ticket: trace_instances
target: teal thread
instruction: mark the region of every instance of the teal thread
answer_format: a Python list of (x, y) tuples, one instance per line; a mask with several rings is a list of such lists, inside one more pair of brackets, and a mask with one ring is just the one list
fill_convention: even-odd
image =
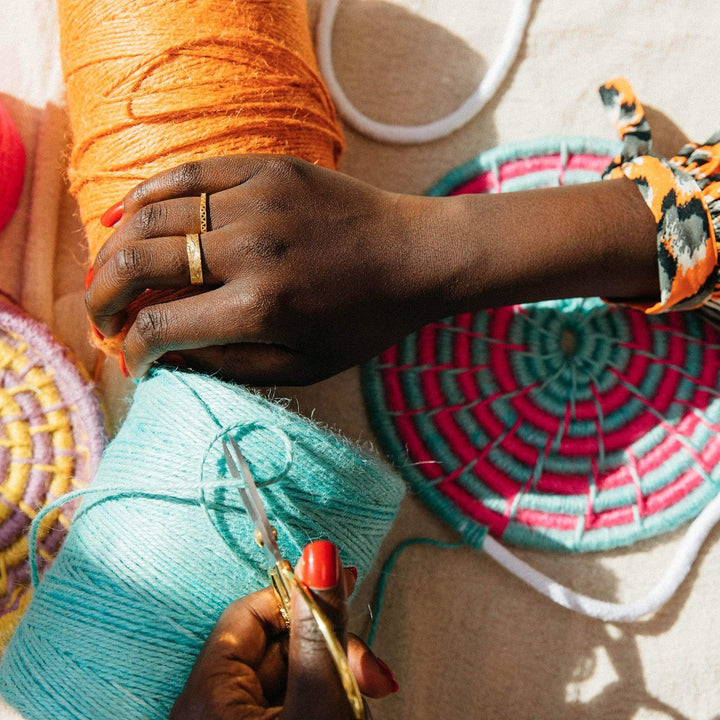
[(376, 590), (375, 599), (375, 608), (368, 637), (367, 644), (372, 647), (377, 633), (380, 616), (382, 610), (391, 573), (404, 550), (414, 545), (426, 545), (434, 547), (449, 549), (461, 548), (466, 546), (466, 542), (445, 542), (430, 538), (419, 537), (406, 540), (397, 545), (383, 566)]

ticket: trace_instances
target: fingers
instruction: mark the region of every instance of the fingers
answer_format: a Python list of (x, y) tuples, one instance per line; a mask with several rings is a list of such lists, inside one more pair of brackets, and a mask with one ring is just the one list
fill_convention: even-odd
[[(271, 690), (262, 683), (261, 672), (272, 677), (274, 683), (285, 675), (285, 661), (278, 649), (286, 631), (285, 624), (279, 611), (276, 595), (272, 588), (267, 588), (237, 601), (226, 608), (204, 645), (185, 684), (170, 713), (171, 720), (190, 720), (205, 715), (204, 709), (213, 711), (212, 717), (247, 717), (242, 709), (249, 706), (257, 708), (266, 705), (266, 694)], [(227, 713), (228, 708), (234, 709), (241, 705), (241, 715)]]
[[(292, 598), (292, 622), (289, 651), (288, 682), (285, 704), (281, 717), (286, 720), (340, 720), (353, 718), (349, 703), (325, 640), (309, 608), (300, 594), (294, 590)], [(337, 547), (328, 541), (318, 541), (306, 546), (301, 560), (296, 570), (296, 575), (309, 589), (332, 625), (343, 647), (346, 643), (347, 608), (346, 603), (347, 594)]]
[[(92, 324), (106, 338), (117, 334), (126, 323), (125, 309), (147, 289), (157, 290), (184, 289), (191, 284), (186, 234), (200, 230), (199, 198), (187, 198), (158, 203), (144, 207), (115, 232), (98, 254), (87, 280), (86, 305)], [(273, 226), (265, 219), (255, 220), (250, 212), (254, 202), (250, 199), (243, 215), (236, 217), (239, 200), (237, 191), (224, 191), (212, 196), (212, 221), (217, 229), (201, 234), (200, 242), (204, 286), (218, 286), (232, 279), (244, 279), (243, 292), (246, 296), (251, 283), (257, 277), (264, 279), (272, 268), (273, 254)]]
[[(154, 202), (141, 206), (133, 215), (127, 210), (123, 215), (123, 220), (112, 235), (99, 251), (93, 263), (96, 272), (121, 248), (145, 239), (158, 238), (165, 236), (183, 236), (189, 233), (201, 233), (201, 197), (193, 196)], [(243, 218), (253, 206), (253, 199), (240, 194), (237, 187), (205, 195), (207, 228), (203, 235), (204, 239), (208, 231), (217, 230), (237, 220), (239, 203), (243, 203)]]
[(202, 192), (210, 194), (244, 183), (260, 171), (271, 156), (255, 155), (235, 155), (218, 157), (185, 163), (167, 171), (158, 174), (136, 186), (123, 200), (123, 217), (128, 217), (135, 213), (143, 206), (163, 200), (192, 196), (198, 196)]
[(234, 650), (245, 663), (254, 667), (261, 662), (266, 643), (274, 639), (286, 631), (285, 623), (280, 612), (276, 593), (271, 586), (257, 592), (239, 599), (227, 607), (216, 624), (208, 640)]
[(399, 685), (392, 671), (383, 661), (378, 658), (362, 640), (351, 634), (348, 638), (348, 657), (350, 668), (357, 681), (362, 694), (375, 699), (386, 697), (390, 694), (398, 692)]
[[(266, 589), (245, 597), (229, 605), (224, 611), (205, 645), (200, 659), (205, 663), (211, 663), (219, 670), (220, 659), (231, 659), (254, 669), (266, 698), (276, 698), (281, 696), (285, 689), (287, 628), (280, 612), (278, 598), (273, 588)], [(210, 652), (213, 657), (207, 657)]]
[(199, 197), (200, 193), (212, 194), (244, 184), (256, 176), (262, 175), (277, 179), (290, 177), (295, 172), (303, 173), (313, 165), (294, 157), (272, 154), (246, 154), (224, 156), (189, 162), (158, 174), (142, 182), (107, 210), (101, 217), (101, 223), (107, 227), (121, 226), (145, 206), (170, 199)]
[[(123, 353), (127, 369), (133, 377), (140, 377), (146, 373), (150, 366), (166, 352), (220, 345), (253, 343), (258, 339), (263, 323), (263, 310), (252, 298), (245, 295), (231, 284), (220, 288), (181, 299), (146, 306), (139, 311), (124, 340)], [(280, 353), (268, 352), (269, 356), (279, 354), (273, 365), (285, 366), (291, 358), (284, 350)], [(260, 349), (275, 350), (276, 346), (263, 344)]]
[[(149, 204), (142, 207), (134, 215), (125, 214), (125, 220), (102, 247), (95, 258), (94, 264), (95, 272), (107, 262), (119, 248), (146, 239), (168, 236), (183, 236), (188, 233), (200, 233), (200, 201), (199, 197), (184, 198)], [(207, 198), (208, 208), (210, 204), (210, 198)]]
[[(94, 277), (86, 293), (86, 308), (94, 326), (106, 337), (111, 337), (119, 332), (125, 321), (124, 309), (147, 289), (171, 289), (189, 285), (189, 266), (186, 254), (186, 242), (184, 237), (168, 237), (122, 247), (104, 266), (94, 269)], [(212, 274), (204, 261), (203, 271), (209, 282)]]
[[(350, 720), (353, 715), (323, 637), (301, 594), (294, 592), (292, 602), (292, 629), (288, 647), (286, 628), (275, 592), (271, 587), (238, 600), (227, 607), (206, 641), (170, 714), (171, 720), (187, 720), (208, 716), (238, 719), (254, 716), (260, 711), (263, 717), (279, 717), (286, 720)], [(346, 598), (353, 591), (357, 574), (354, 568), (343, 569), (334, 544), (320, 540), (306, 547), (295, 574), (307, 585), (341, 640), (345, 639)], [(384, 675), (384, 666), (359, 639), (351, 637), (348, 652), (351, 670), (357, 677), (361, 689), (370, 696), (381, 697), (397, 688), (391, 673)], [(281, 702), (284, 695), (284, 709), (268, 707), (268, 703)]]
[(237, 383), (258, 386), (300, 386), (313, 383), (323, 376), (327, 376), (318, 365), (305, 355), (283, 346), (260, 343), (245, 343), (219, 346), (181, 352), (181, 357), (185, 364), (193, 368)]
[[(186, 288), (191, 284), (186, 240), (185, 236), (162, 237), (125, 244), (107, 258), (104, 264), (96, 264), (91, 282), (86, 292), (86, 307), (93, 324), (106, 337), (115, 336), (125, 323), (124, 309), (147, 289), (161, 290)], [(202, 237), (201, 248), (204, 286), (221, 285), (226, 279), (225, 259), (222, 244), (222, 233), (209, 233)]]

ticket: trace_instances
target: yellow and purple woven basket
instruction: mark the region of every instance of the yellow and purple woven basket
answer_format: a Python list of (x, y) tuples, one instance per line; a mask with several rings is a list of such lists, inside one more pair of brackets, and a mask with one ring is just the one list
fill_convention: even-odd
[[(71, 490), (88, 484), (99, 461), (105, 439), (102, 411), (86, 373), (55, 338), (47, 327), (31, 318), (7, 298), (0, 295), (0, 650), (6, 645), (30, 599), (30, 578), (28, 562), (28, 531), (31, 520), (44, 505)], [(73, 509), (71, 504), (49, 514), (40, 529), (37, 550), (39, 563), (45, 567), (56, 554), (65, 535)]]

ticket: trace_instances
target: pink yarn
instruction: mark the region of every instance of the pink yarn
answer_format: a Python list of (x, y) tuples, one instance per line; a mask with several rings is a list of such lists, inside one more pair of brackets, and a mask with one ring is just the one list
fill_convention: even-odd
[(501, 192), (503, 182), (528, 174), (555, 170), (558, 174), (558, 182), (562, 184), (563, 175), (566, 171), (580, 170), (597, 172), (599, 176), (606, 166), (607, 156), (582, 153), (577, 153), (564, 157), (560, 154), (530, 157), (507, 161), (495, 170), (488, 170), (451, 191), (450, 195), (473, 193)]
[(0, 102), (0, 231), (5, 227), (18, 205), (23, 185), (26, 160), (25, 150), (17, 128), (3, 104)]

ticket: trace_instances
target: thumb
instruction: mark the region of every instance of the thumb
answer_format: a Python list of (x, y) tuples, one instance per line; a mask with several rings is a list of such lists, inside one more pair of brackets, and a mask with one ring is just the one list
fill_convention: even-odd
[[(288, 666), (288, 681), (285, 703), (281, 718), (285, 720), (350, 720), (353, 715), (339, 675), (317, 623), (301, 594), (295, 589), (292, 596), (292, 611)], [(306, 586), (333, 627), (337, 636), (344, 648), (347, 644), (347, 594), (346, 583), (337, 548), (333, 543), (326, 541), (316, 541), (306, 547), (296, 569), (296, 576)]]

